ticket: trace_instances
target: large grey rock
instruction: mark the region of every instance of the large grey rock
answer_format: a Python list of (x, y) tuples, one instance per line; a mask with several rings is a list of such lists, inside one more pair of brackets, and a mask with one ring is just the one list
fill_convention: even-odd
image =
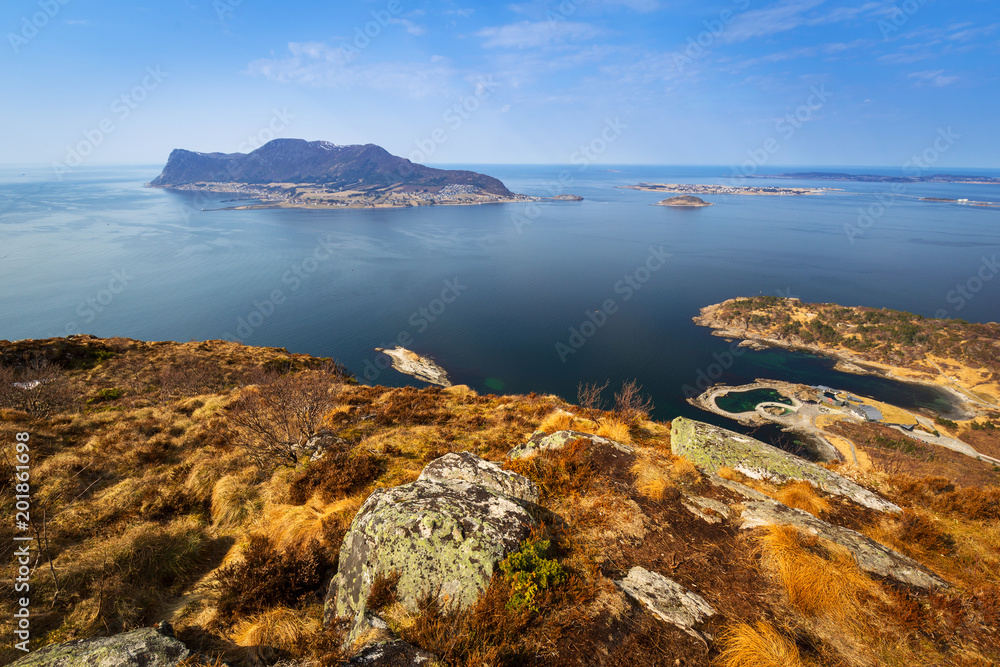
[(364, 667), (417, 667), (423, 665), (429, 667), (437, 662), (437, 656), (399, 639), (373, 644), (366, 647), (348, 661), (352, 665), (358, 665)]
[(894, 504), (840, 475), (794, 455), (747, 436), (712, 425), (684, 418), (678, 418), (672, 421), (671, 438), (671, 447), (674, 454), (686, 458), (705, 470), (716, 472), (723, 467), (729, 467), (753, 479), (774, 481), (779, 483), (791, 480), (807, 481), (825, 492), (846, 497), (859, 504), (875, 510), (890, 513), (901, 513), (901, 509)]
[(459, 608), (471, 605), (488, 585), (497, 563), (511, 551), (517, 549), (537, 522), (529, 511), (530, 505), (481, 485), (459, 480), (445, 481), (423, 479), (402, 486), (375, 491), (360, 508), (345, 537), (340, 553), (339, 567), (327, 600), (326, 618), (349, 617), (357, 628), (363, 616), (371, 586), (377, 573), (398, 572), (397, 599), (414, 612), (420, 598), (430, 593)]
[(625, 579), (616, 583), (626, 593), (649, 608), (657, 617), (678, 627), (693, 636), (704, 640), (702, 634), (694, 629), (695, 625), (716, 613), (713, 607), (703, 598), (670, 579), (659, 574), (637, 566), (631, 569)]
[(631, 454), (635, 452), (632, 448), (624, 444), (596, 435), (570, 430), (562, 430), (549, 435), (538, 431), (526, 443), (517, 445), (507, 453), (507, 458), (514, 459), (535, 455), (544, 450), (558, 450), (564, 448), (568, 443), (581, 438), (587, 440), (594, 445), (606, 445), (624, 453)]
[(486, 461), (469, 452), (451, 453), (434, 460), (425, 467), (418, 479), (423, 480), (449, 481), (453, 480), (464, 481), (484, 486), (504, 495), (538, 504), (539, 498), (539, 489), (533, 482), (521, 475), (504, 470), (492, 462)]
[(20, 667), (172, 667), (192, 654), (178, 639), (165, 635), (153, 628), (143, 628), (113, 636), (78, 640), (47, 646), (30, 653), (12, 663)]
[(923, 588), (945, 588), (950, 585), (938, 576), (925, 570), (919, 563), (855, 531), (828, 523), (804, 511), (792, 508), (772, 500), (746, 502), (741, 515), (741, 528), (748, 529), (770, 525), (787, 525), (842, 546), (852, 553), (859, 568), (875, 575), (891, 578), (908, 585)]

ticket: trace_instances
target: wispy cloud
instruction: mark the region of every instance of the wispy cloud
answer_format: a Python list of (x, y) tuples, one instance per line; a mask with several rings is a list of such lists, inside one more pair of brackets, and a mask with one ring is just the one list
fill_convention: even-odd
[(910, 73), (907, 77), (913, 80), (919, 85), (938, 87), (946, 87), (959, 81), (959, 77), (954, 75), (946, 75), (943, 70), (930, 70)]
[(351, 61), (343, 49), (319, 42), (293, 42), (288, 44), (289, 53), (288, 57), (259, 59), (249, 63), (246, 72), (251, 75), (263, 77), (277, 82), (316, 87), (363, 87), (400, 94), (409, 97), (421, 97), (446, 90), (454, 71), (444, 58), (433, 58), (428, 62), (391, 62), (358, 64)]
[(600, 35), (602, 31), (598, 28), (586, 23), (563, 21), (523, 21), (506, 25), (484, 28), (475, 34), (484, 39), (483, 46), (487, 48), (502, 48), (525, 49), (542, 47), (569, 41), (583, 41)]
[(816, 10), (826, 3), (826, 0), (782, 0), (765, 8), (745, 12), (734, 22), (722, 37), (723, 41), (733, 43), (764, 37), (805, 27), (811, 27), (848, 21), (865, 16), (875, 16), (883, 13), (889, 3), (884, 0), (876, 2), (868, 2), (855, 7), (837, 7), (824, 12)]

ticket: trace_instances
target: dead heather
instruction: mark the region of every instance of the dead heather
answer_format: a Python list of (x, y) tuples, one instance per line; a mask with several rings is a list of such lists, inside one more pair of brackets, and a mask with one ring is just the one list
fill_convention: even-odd
[[(959, 484), (966, 477), (939, 479), (881, 471), (862, 479), (907, 509), (901, 517), (884, 517), (802, 484), (751, 483), (772, 497), (868, 535), (918, 560), (955, 585), (949, 590), (926, 593), (870, 578), (836, 547), (788, 529), (739, 530), (732, 519), (710, 523), (692, 513), (685, 498), (698, 495), (739, 511), (741, 497), (709, 482), (691, 462), (670, 454), (669, 425), (648, 421), (648, 404), (636, 386), (622, 388), (605, 412), (599, 400), (604, 387), (589, 387), (577, 407), (551, 395), (481, 396), (466, 388), (389, 388), (358, 385), (331, 361), (219, 341), (177, 344), (77, 337), (3, 344), (0, 353), (0, 436), (9, 444), (18, 430), (32, 433), (33, 525), (40, 557), (32, 579), (33, 633), (38, 645), (112, 633), (169, 620), (186, 643), (215, 662), (248, 667), (291, 661), (314, 665), (344, 665), (342, 626), (322, 627), (322, 601), (352, 517), (372, 490), (415, 480), (428, 461), (452, 451), (469, 451), (531, 478), (541, 487), (544, 527), (532, 538), (545, 543), (546, 586), (526, 588), (534, 573), (497, 574), (475, 607), (461, 614), (429, 598), (412, 614), (396, 602), (392, 576), (378, 579), (373, 603), (399, 636), (437, 654), (444, 665), (831, 665), (985, 665), (1000, 662), (1000, 538), (996, 512), (999, 490)], [(703, 643), (655, 617), (613, 584), (636, 565), (661, 573), (703, 596), (718, 612), (701, 627), (716, 640)], [(538, 429), (590, 432), (632, 445), (634, 454), (580, 440), (527, 459), (506, 460), (503, 455)], [(11, 470), (3, 474), (1, 505), (12, 513)], [(7, 588), (0, 630), (9, 633), (14, 594)], [(14, 392), (11, 381), (45, 380)], [(11, 545), (10, 525), (0, 528), (1, 543)], [(17, 657), (9, 647), (0, 654), (3, 664)]]

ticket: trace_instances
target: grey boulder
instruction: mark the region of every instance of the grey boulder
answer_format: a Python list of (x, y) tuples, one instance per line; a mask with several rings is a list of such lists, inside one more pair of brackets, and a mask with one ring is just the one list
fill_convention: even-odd
[(78, 640), (47, 646), (30, 653), (12, 663), (19, 667), (172, 667), (191, 655), (191, 651), (180, 641), (153, 628), (143, 628), (113, 636)]
[(450, 453), (433, 461), (425, 467), (418, 480), (455, 481), (463, 481), (483, 486), (507, 496), (537, 504), (539, 500), (539, 489), (535, 484), (523, 476), (503, 469), (494, 463), (482, 459), (469, 452)]

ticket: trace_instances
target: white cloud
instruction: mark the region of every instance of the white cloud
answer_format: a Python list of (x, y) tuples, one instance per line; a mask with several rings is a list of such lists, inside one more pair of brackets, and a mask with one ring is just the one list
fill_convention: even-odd
[(391, 24), (403, 26), (409, 34), (416, 36), (422, 35), (426, 33), (426, 28), (413, 22), (405, 18), (394, 18), (389, 20)]
[(589, 24), (565, 21), (523, 21), (515, 23), (481, 29), (476, 35), (484, 39), (483, 46), (487, 48), (506, 48), (523, 49), (543, 47), (552, 44), (567, 41), (583, 41), (601, 34), (601, 30)]
[(264, 58), (250, 62), (246, 71), (250, 75), (263, 77), (278, 82), (317, 87), (365, 87), (382, 91), (394, 92), (407, 97), (420, 97), (447, 90), (449, 80), (454, 72), (445, 59), (433, 58), (428, 64), (408, 62), (356, 63), (346, 50), (319, 42), (293, 42), (288, 44), (289, 56), (281, 58)]
[(930, 70), (910, 73), (907, 77), (916, 81), (917, 85), (921, 85), (937, 87), (942, 87), (950, 85), (959, 81), (959, 77), (954, 75), (945, 75), (944, 70)]
[(837, 7), (823, 13), (810, 12), (824, 4), (827, 0), (783, 0), (761, 9), (747, 11), (739, 16), (722, 36), (723, 41), (732, 43), (768, 36), (801, 28), (849, 21), (859, 17), (881, 15), (890, 3), (883, 0), (875, 2), (868, 2), (856, 7)]

